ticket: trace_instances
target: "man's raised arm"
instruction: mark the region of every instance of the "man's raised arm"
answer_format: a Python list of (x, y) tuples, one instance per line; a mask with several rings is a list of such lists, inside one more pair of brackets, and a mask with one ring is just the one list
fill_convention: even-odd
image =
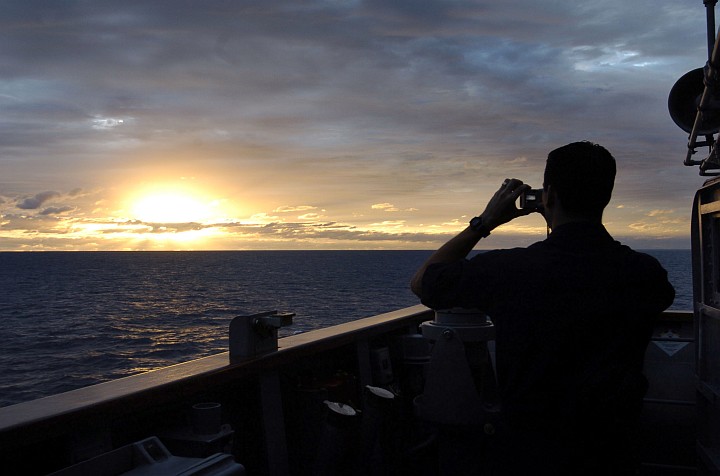
[(515, 206), (516, 201), (525, 191), (530, 190), (530, 186), (517, 179), (507, 179), (489, 201), (484, 212), (479, 216), (472, 219), (470, 225), (446, 243), (431, 255), (416, 272), (411, 281), (411, 290), (422, 299), (422, 280), (426, 270), (431, 265), (437, 263), (450, 263), (465, 258), (481, 238), (488, 236), (493, 229), (518, 217), (526, 215), (537, 210), (519, 209)]

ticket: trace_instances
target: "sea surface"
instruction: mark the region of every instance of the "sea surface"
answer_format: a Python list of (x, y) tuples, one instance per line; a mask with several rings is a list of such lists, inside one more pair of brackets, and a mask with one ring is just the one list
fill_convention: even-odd
[[(274, 310), (296, 312), (293, 325), (280, 331), (281, 336), (329, 326), (418, 304), (408, 285), (412, 275), (431, 251), (234, 251), (230, 252), (54, 252), (0, 253), (0, 406), (6, 406), (226, 351), (228, 344), (228, 325), (234, 316)], [(689, 250), (648, 250), (665, 266), (678, 295), (671, 309), (692, 310), (691, 255)]]

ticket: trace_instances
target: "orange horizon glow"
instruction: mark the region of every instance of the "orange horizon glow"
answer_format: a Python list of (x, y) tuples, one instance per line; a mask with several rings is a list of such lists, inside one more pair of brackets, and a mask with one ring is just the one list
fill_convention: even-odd
[[(458, 204), (454, 209), (416, 201), (417, 206), (400, 205), (394, 200), (378, 202), (371, 200), (321, 205), (313, 199), (293, 203), (293, 194), (253, 194), (257, 190), (192, 179), (179, 178), (174, 180), (127, 182), (112, 189), (99, 189), (81, 194), (52, 194), (41, 211), (29, 211), (19, 214), (9, 213), (0, 218), (4, 230), (0, 234), (0, 251), (43, 250), (170, 250), (355, 249), (435, 249), (466, 226), (471, 216), (457, 213), (467, 207)], [(642, 242), (644, 247), (687, 248), (687, 216), (673, 209), (644, 210), (633, 206), (618, 205), (607, 210), (606, 225), (609, 231), (623, 241)], [(531, 215), (509, 223), (495, 230), (491, 239), (479, 244), (479, 249), (525, 246), (544, 238), (546, 227), (542, 217)]]

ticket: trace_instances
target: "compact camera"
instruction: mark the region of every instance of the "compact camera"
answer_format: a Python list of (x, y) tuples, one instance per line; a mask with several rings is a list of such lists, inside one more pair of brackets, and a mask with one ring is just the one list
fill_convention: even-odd
[(542, 209), (543, 206), (542, 201), (542, 189), (532, 189), (527, 191), (520, 196), (520, 209)]

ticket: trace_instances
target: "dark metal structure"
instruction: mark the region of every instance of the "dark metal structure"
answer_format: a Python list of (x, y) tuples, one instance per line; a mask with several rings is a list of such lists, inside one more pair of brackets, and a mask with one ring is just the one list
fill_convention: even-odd
[[(708, 50), (708, 60), (705, 66), (691, 71), (679, 79), (671, 90), (668, 102), (668, 107), (672, 118), (679, 127), (689, 133), (687, 152), (684, 162), (686, 166), (699, 166), (700, 175), (720, 175), (720, 154), (715, 136), (720, 130), (720, 47), (715, 32), (715, 16), (714, 11), (718, 0), (704, 0), (706, 11)], [(708, 155), (704, 158), (699, 160), (693, 159), (698, 147), (708, 146)], [(697, 141), (699, 136), (703, 136), (704, 140)]]
[[(695, 370), (696, 403), (697, 413), (696, 446), (697, 475), (720, 475), (720, 178), (707, 180), (697, 192), (693, 203), (692, 218), (693, 291), (694, 298)], [(671, 90), (668, 102), (671, 117), (679, 127), (689, 133), (688, 148), (684, 164), (690, 166), (698, 165), (701, 176), (720, 175), (720, 152), (716, 135), (720, 130), (720, 35), (716, 35), (714, 10), (717, 0), (704, 0), (707, 18), (708, 60), (704, 67), (691, 71), (679, 79)], [(697, 147), (708, 146), (708, 155), (700, 160), (692, 159)], [(698, 136), (704, 136), (704, 140), (698, 141)]]

